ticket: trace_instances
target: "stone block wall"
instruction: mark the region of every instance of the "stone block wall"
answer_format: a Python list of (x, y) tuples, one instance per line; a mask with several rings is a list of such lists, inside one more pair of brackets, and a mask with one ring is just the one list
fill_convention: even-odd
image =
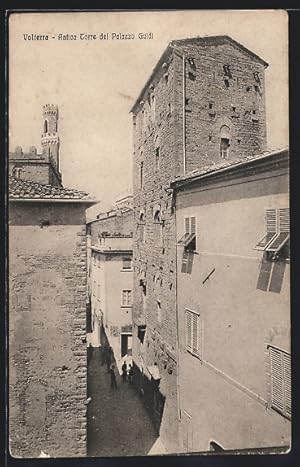
[[(10, 249), (9, 260), (10, 275), (9, 292), (9, 426), (10, 452), (13, 457), (37, 457), (43, 452), (52, 457), (86, 456), (86, 376), (87, 372), (86, 349), (86, 244), (84, 205), (57, 203), (18, 203), (11, 204), (10, 210), (9, 245)], [(66, 208), (74, 222), (67, 225), (64, 215)], [(41, 227), (40, 218), (47, 216), (51, 225)], [(25, 217), (32, 220), (30, 224), (21, 221)]]

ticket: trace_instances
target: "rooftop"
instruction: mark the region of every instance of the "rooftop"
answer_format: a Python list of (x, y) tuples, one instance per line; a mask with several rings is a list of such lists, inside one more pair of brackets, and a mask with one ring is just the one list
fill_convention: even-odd
[(174, 49), (178, 49), (183, 46), (186, 46), (190, 44), (193, 44), (205, 46), (215, 46), (225, 44), (230, 44), (244, 53), (249, 55), (255, 60), (262, 64), (266, 68), (268, 67), (268, 63), (256, 54), (238, 42), (233, 39), (229, 36), (225, 35), (217, 35), (215, 36), (197, 36), (192, 38), (178, 39), (171, 41), (159, 59), (154, 68), (150, 76), (131, 109), (131, 112), (135, 112), (136, 109), (139, 103), (152, 81), (154, 76), (159, 68), (167, 59)]
[(233, 169), (246, 168), (244, 167), (254, 165), (260, 162), (271, 162), (281, 156), (288, 158), (289, 152), (287, 148), (270, 151), (254, 156), (245, 157), (231, 161), (227, 160), (226, 161), (222, 160), (219, 164), (211, 164), (202, 168), (177, 177), (171, 182), (171, 186), (177, 186), (185, 184), (195, 180), (199, 180), (200, 179), (230, 171)]
[(9, 176), (9, 199), (12, 200), (79, 200), (91, 202), (97, 201), (88, 194), (88, 193), (74, 189), (71, 189), (49, 185), (45, 185), (32, 181), (27, 181), (19, 179), (14, 178), (13, 176)]

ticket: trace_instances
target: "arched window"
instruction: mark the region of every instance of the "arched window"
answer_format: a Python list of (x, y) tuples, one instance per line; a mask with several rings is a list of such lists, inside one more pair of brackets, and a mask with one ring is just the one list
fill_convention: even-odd
[(20, 179), (21, 178), (22, 170), (23, 169), (19, 168), (15, 167), (14, 169), (13, 167), (12, 174), (16, 179)]
[(163, 225), (161, 213), (160, 206), (158, 206), (153, 209), (153, 224), (154, 222), (153, 229), (153, 233), (154, 243), (159, 246), (162, 242), (163, 233), (162, 230)]
[(230, 137), (230, 129), (227, 125), (223, 125), (220, 130), (220, 157), (223, 158), (227, 158), (229, 157)]
[(48, 133), (48, 122), (46, 119), (44, 122), (44, 133)]
[(145, 243), (145, 215), (144, 211), (141, 211), (139, 215), (138, 230), (138, 236), (139, 240), (141, 243)]

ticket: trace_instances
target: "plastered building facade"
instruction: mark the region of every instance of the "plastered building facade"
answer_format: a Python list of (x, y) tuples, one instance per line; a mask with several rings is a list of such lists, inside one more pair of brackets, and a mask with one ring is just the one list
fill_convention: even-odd
[(91, 312), (88, 342), (94, 347), (109, 345), (113, 348), (113, 356), (120, 371), (124, 358), (128, 364), (132, 359), (132, 284), (133, 280), (132, 261), (132, 243), (133, 211), (127, 204), (120, 209), (119, 204), (109, 212), (100, 214), (97, 219), (87, 224), (89, 259), (88, 281), (89, 285), (89, 296)]
[[(180, 452), (201, 452), (211, 450), (241, 450), (282, 448), (288, 450), (290, 444), (291, 390), (289, 247), (288, 150), (283, 150), (253, 158), (243, 162), (228, 164), (179, 179), (173, 185), (176, 198), (177, 252), (177, 272), (178, 276), (177, 303), (179, 354), (179, 370), (178, 385), (180, 412)], [(190, 229), (190, 218), (194, 227)]]
[[(171, 452), (178, 452), (178, 421), (180, 416), (177, 391), (178, 363), (176, 305), (177, 282), (176, 277), (176, 240), (173, 198), (170, 182), (183, 174), (226, 159), (235, 160), (253, 156), (265, 150), (266, 140), (264, 71), (267, 66), (266, 62), (226, 35), (173, 41), (162, 55), (132, 108), (134, 133), (133, 194), (134, 213), (133, 248), (134, 263), (133, 344), (133, 358), (137, 373), (136, 384), (144, 395), (145, 402), (167, 449)], [(154, 366), (160, 370), (155, 379), (148, 370)]]

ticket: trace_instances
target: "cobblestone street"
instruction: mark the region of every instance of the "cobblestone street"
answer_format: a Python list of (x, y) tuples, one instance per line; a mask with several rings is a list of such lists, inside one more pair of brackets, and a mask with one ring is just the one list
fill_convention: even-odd
[(91, 402), (88, 404), (87, 419), (88, 417), (87, 432), (88, 443), (87, 448), (88, 457), (129, 456), (154, 454), (161, 454), (165, 453), (164, 448), (159, 439), (150, 420), (142, 401), (134, 388), (128, 382), (124, 383), (118, 373), (117, 378), (118, 390), (110, 389), (110, 378), (105, 365), (101, 366), (101, 352), (100, 348), (87, 349), (89, 353), (88, 374), (88, 396), (92, 398)]

